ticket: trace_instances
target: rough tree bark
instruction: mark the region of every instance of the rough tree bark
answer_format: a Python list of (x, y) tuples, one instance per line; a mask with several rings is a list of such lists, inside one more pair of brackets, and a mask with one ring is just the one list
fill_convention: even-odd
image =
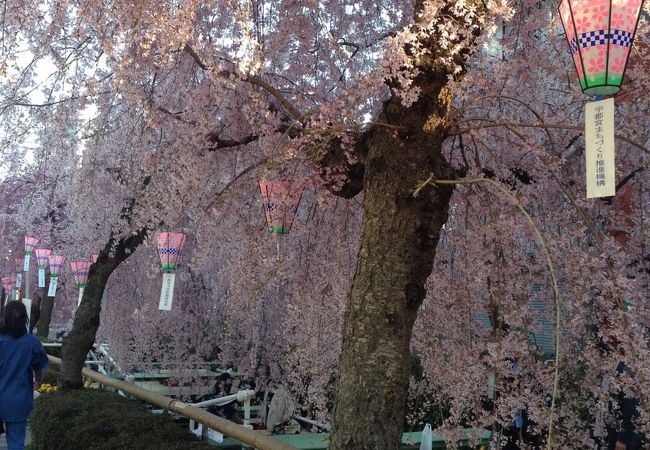
[[(363, 138), (364, 149), (360, 156), (364, 166), (363, 175), (363, 221), (359, 255), (344, 317), (342, 351), (339, 362), (339, 375), (330, 450), (393, 450), (399, 447), (404, 421), (410, 366), (410, 341), (417, 312), (425, 296), (425, 283), (431, 272), (441, 229), (447, 219), (452, 188), (427, 186), (414, 198), (413, 191), (432, 175), (434, 179), (454, 179), (454, 173), (442, 153), (442, 146), (450, 127), (452, 97), (446, 85), (451, 69), (442, 60), (437, 36), (422, 37), (420, 44), (431, 52), (413, 62), (421, 71), (414, 83), (422, 90), (419, 100), (409, 107), (403, 106), (398, 98), (393, 97), (385, 103), (381, 115)], [(440, 11), (443, 17), (454, 18), (453, 1)], [(454, 56), (456, 64), (462, 68), (470, 49)], [(416, 18), (424, 3), (418, 0), (416, 4)]]
[(88, 351), (92, 348), (100, 322), (101, 301), (107, 281), (114, 270), (133, 253), (133, 250), (143, 242), (147, 234), (147, 229), (143, 228), (128, 238), (117, 241), (111, 239), (100, 253), (97, 262), (91, 266), (87, 285), (85, 287), (81, 303), (75, 315), (72, 330), (64, 340), (62, 358), (62, 363), (58, 381), (58, 386), (63, 389), (80, 389), (83, 384), (81, 373)]
[(451, 178), (454, 174), (441, 152), (450, 104), (449, 94), (444, 87), (446, 76), (442, 80), (428, 79), (427, 94), (409, 108), (404, 108), (396, 97), (388, 101), (378, 122), (398, 127), (376, 126), (369, 131), (364, 180), (364, 217), (359, 256), (344, 318), (342, 350), (339, 365), (340, 376), (333, 420), (334, 425), (330, 449), (397, 449), (401, 438), (409, 376), (410, 356), (409, 346), (414, 322), (425, 294), (425, 283), (431, 271), (441, 228), (446, 221), (452, 188), (424, 188), (417, 197), (413, 196), (414, 189), (432, 174), (437, 178)]
[[(44, 339), (48, 338), (49, 332), (49, 328), (51, 321), (52, 312), (54, 303), (54, 297), (50, 297), (47, 295), (48, 291), (47, 287), (43, 287), (45, 288), (41, 288), (41, 311), (39, 320), (36, 326), (37, 330), (37, 336)], [(46, 286), (50, 285), (49, 284), (49, 277), (47, 277), (46, 282)]]

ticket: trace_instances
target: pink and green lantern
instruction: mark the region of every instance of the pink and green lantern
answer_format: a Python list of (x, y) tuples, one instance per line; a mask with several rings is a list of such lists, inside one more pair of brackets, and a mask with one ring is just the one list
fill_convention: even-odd
[(298, 207), (300, 202), (304, 186), (295, 184), (287, 180), (280, 180), (272, 181), (260, 180), (259, 185), (262, 197), (262, 201), (267, 223), (267, 228), (270, 233), (285, 234), (289, 233)]
[(25, 245), (24, 256), (25, 254), (24, 260), (24, 264), (23, 271), (27, 272), (29, 271), (30, 259), (40, 240), (38, 238), (31, 236), (25, 236), (24, 241)]
[(583, 93), (592, 96), (603, 96), (615, 94), (620, 90), (641, 11), (643, 0), (561, 0), (559, 11)]
[(50, 282), (48, 290), (48, 297), (55, 297), (58, 284), (58, 279), (64, 263), (66, 258), (65, 256), (59, 255), (49, 255), (48, 259), (50, 270)]
[(87, 284), (90, 267), (93, 263), (90, 261), (73, 261), (69, 263), (73, 273), (75, 286), (79, 288), (79, 292), (78, 305), (80, 304), (86, 284)]
[(39, 288), (43, 288), (46, 286), (45, 279), (45, 269), (48, 263), (49, 257), (53, 251), (51, 249), (43, 248), (36, 248), (34, 251), (36, 255), (37, 260), (38, 274), (38, 284)]
[(596, 101), (588, 102), (585, 106), (585, 150), (586, 194), (587, 198), (616, 196), (615, 143), (615, 107), (613, 97), (603, 98), (618, 93), (621, 87), (639, 19), (643, 0), (562, 0), (559, 6), (559, 12), (572, 55), (574, 64), (583, 94), (594, 96)]
[(173, 293), (175, 282), (175, 272), (182, 250), (182, 248), (186, 240), (186, 234), (181, 232), (156, 232), (156, 240), (163, 273), (163, 280), (159, 305), (159, 310), (171, 310), (173, 299)]

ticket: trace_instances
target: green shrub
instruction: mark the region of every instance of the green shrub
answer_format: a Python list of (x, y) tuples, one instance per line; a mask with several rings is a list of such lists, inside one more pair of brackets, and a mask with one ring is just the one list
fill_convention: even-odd
[(37, 399), (34, 412), (30, 422), (33, 450), (116, 450), (148, 450), (214, 449), (209, 444), (200, 441), (186, 428), (165, 417), (149, 413), (138, 401), (126, 399), (112, 392), (84, 389), (85, 390), (65, 391), (42, 395)]

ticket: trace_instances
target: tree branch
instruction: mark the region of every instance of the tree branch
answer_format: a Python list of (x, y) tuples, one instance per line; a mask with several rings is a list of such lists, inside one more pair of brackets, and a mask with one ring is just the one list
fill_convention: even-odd
[[(252, 76), (247, 76), (241, 79), (244, 81), (262, 88), (272, 95), (286, 111), (292, 119), (302, 122), (303, 114), (285, 97), (280, 92), (280, 91), (258, 77)], [(209, 68), (201, 59), (194, 49), (187, 43), (183, 50), (188, 53), (200, 68), (207, 72)], [(229, 77), (235, 73), (225, 70), (218, 70), (217, 74), (224, 77)]]
[[(554, 124), (536, 124), (522, 123), (503, 121), (499, 121), (487, 118), (468, 118), (454, 124), (456, 128), (449, 131), (448, 135), (459, 135), (468, 133), (473, 130), (502, 127), (505, 128), (529, 128), (552, 129), (560, 129), (584, 132), (584, 128), (572, 125)], [(637, 148), (650, 155), (650, 149), (619, 134), (615, 134), (615, 139), (625, 142)], [(459, 128), (458, 125), (470, 122), (489, 122), (482, 125)]]

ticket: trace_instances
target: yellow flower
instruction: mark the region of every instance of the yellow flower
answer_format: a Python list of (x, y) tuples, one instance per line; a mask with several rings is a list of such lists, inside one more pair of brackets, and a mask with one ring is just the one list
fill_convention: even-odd
[(43, 385), (42, 383), (38, 390), (39, 393), (51, 393), (56, 391), (57, 389), (57, 387), (50, 384), (44, 383)]

